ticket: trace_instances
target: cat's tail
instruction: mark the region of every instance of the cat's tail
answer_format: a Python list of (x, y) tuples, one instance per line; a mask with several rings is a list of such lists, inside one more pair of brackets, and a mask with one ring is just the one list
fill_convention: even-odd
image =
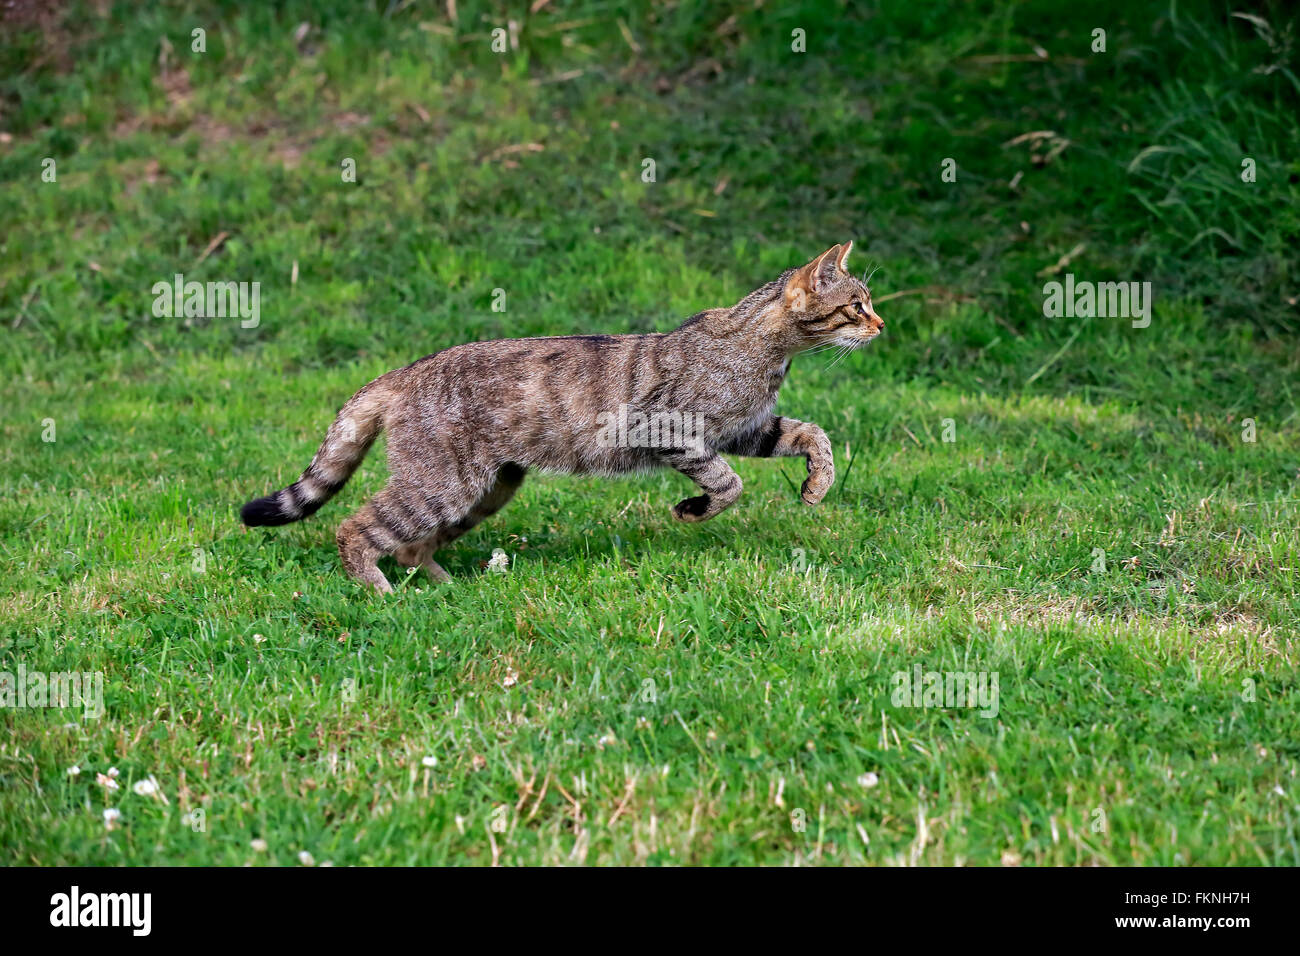
[(384, 375), (368, 384), (343, 406), (310, 464), (298, 480), (286, 488), (249, 502), (241, 508), (241, 521), (248, 526), (278, 526), (301, 520), (313, 514), (341, 489), (359, 465), (385, 424), (385, 415), (395, 391)]

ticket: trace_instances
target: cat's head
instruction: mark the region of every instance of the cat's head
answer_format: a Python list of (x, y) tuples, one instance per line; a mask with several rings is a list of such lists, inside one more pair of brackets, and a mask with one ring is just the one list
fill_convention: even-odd
[(789, 330), (799, 350), (811, 348), (821, 344), (860, 345), (872, 340), (883, 331), (884, 322), (873, 310), (869, 287), (847, 272), (847, 261), (853, 245), (851, 241), (832, 247), (809, 263), (788, 275), (783, 290), (785, 311)]

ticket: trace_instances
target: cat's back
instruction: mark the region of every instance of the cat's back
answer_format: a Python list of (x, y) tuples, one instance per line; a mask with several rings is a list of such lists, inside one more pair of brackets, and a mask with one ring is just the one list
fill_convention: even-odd
[(414, 390), (469, 391), (487, 400), (493, 392), (503, 389), (510, 391), (545, 381), (551, 389), (589, 385), (607, 391), (615, 382), (631, 378), (660, 357), (666, 335), (661, 333), (609, 335), (601, 334), (500, 339), (465, 343), (425, 356), (399, 371), (406, 387)]

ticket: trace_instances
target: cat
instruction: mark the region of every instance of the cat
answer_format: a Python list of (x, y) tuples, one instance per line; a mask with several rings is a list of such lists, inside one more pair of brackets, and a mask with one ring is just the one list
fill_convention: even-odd
[(809, 506), (820, 503), (834, 480), (833, 448), (819, 426), (771, 414), (794, 355), (817, 346), (853, 348), (877, 338), (885, 324), (873, 310), (868, 286), (846, 272), (852, 242), (835, 245), (801, 268), (789, 269), (730, 308), (706, 309), (669, 333), (547, 337), (467, 343), (428, 356), (371, 381), (343, 406), (306, 471), (289, 487), (245, 504), (240, 515), (247, 526), (283, 525), (311, 516), (346, 483), (382, 429), (388, 432), (389, 483), (338, 529), (337, 541), (344, 568), (351, 577), (385, 594), (393, 589), (376, 562), (389, 554), (405, 567), (422, 567), (437, 582), (451, 579), (432, 555), (510, 501), (530, 468), (563, 473), (620, 474), (670, 466), (697, 483), (702, 493), (674, 505), (672, 517), (687, 522), (709, 520), (738, 500), (743, 482), (721, 454), (764, 457), (803, 456), (808, 470), (800, 495)]

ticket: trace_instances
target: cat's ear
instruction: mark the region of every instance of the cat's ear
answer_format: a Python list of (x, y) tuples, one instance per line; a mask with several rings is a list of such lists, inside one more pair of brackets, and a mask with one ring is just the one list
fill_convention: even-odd
[(822, 291), (837, 278), (838, 262), (842, 254), (842, 246), (836, 244), (806, 265), (795, 271), (786, 285), (786, 297), (790, 308), (797, 312), (805, 310), (808, 294)]
[(848, 274), (847, 263), (849, 255), (853, 247), (853, 241), (849, 240), (839, 246), (840, 251), (836, 259), (836, 267), (841, 273)]
[(846, 274), (843, 264), (847, 261), (848, 254), (851, 249), (851, 243), (834, 245), (811, 263), (812, 290), (818, 293), (823, 292)]

